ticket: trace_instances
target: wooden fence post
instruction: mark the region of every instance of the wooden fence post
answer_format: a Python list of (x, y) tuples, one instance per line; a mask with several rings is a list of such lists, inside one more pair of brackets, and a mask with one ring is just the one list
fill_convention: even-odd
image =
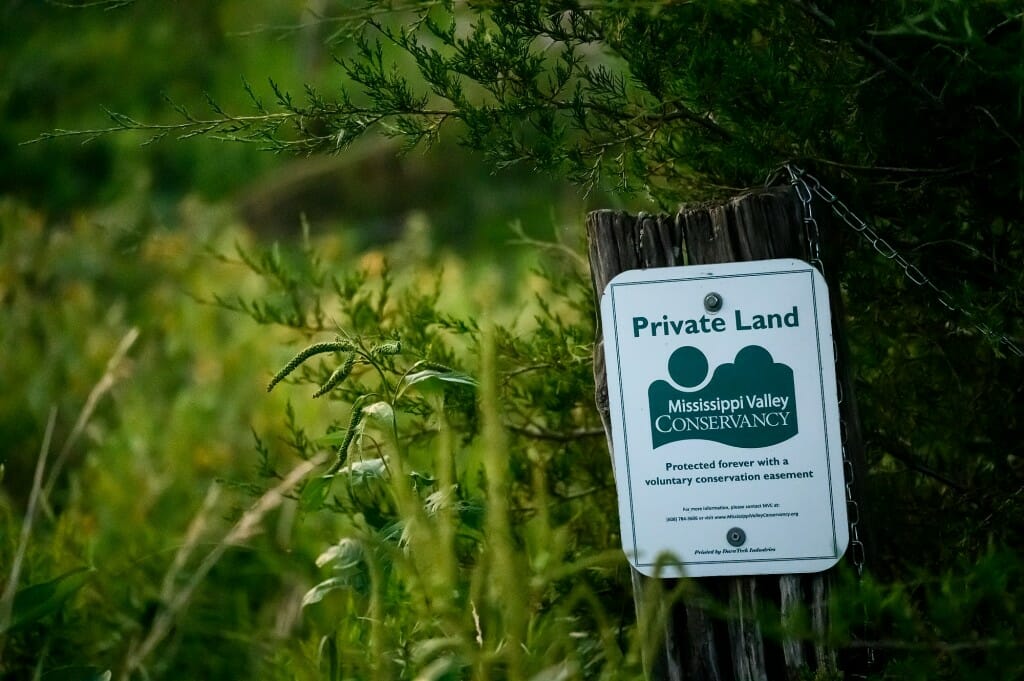
[[(651, 592), (662, 587), (633, 569), (632, 578), (638, 623), (657, 622), (657, 630), (645, 632), (653, 639), (643, 664), (652, 681), (764, 681), (797, 678), (811, 670), (836, 671), (837, 655), (825, 646), (828, 624), (827, 601), (830, 574), (703, 578), (699, 586), (720, 602), (728, 602), (729, 616), (724, 620), (704, 610), (699, 604), (683, 602), (673, 605), (668, 613), (651, 613)], [(590, 266), (595, 295), (599, 298), (608, 282), (620, 272), (633, 269), (793, 257), (807, 260), (809, 256), (803, 223), (804, 207), (792, 187), (773, 187), (748, 192), (719, 205), (684, 208), (677, 214), (656, 216), (604, 210), (590, 213), (587, 219)], [(841, 330), (842, 312), (834, 270), (827, 271), (839, 365), (837, 369), (844, 398), (840, 406), (845, 427), (847, 454), (854, 462), (854, 470), (863, 481), (863, 448), (844, 355)], [(757, 617), (758, 604), (773, 600), (783, 621), (800, 609), (810, 614), (817, 641), (765, 639)], [(611, 435), (603, 343), (599, 329), (594, 358), (597, 403), (611, 450)], [(662, 580), (670, 590), (676, 580)], [(827, 229), (822, 229), (822, 239), (828, 239)]]

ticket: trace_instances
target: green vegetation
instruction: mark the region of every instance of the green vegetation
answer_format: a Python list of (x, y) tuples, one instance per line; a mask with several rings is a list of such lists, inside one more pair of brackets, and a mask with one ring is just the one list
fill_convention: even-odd
[[(594, 310), (580, 228), (587, 207), (662, 208), (734, 194), (793, 159), (810, 169), (946, 293), (911, 284), (902, 270), (844, 226), (831, 233), (842, 285), (869, 461), (866, 577), (838, 573), (830, 641), (844, 656), (874, 650), (876, 678), (1009, 679), (1024, 670), (1022, 527), (1021, 359), (1001, 336), (1024, 346), (1022, 16), (1016, 2), (695, 2), (309, 3), (228, 1), (171, 8), (151, 2), (8, 3), (0, 45), (0, 382), (0, 677), (14, 679), (639, 679), (647, 622), (636, 622), (606, 444), (593, 403)], [(700, 600), (715, 617), (730, 615), (696, 584), (684, 581), (658, 598)], [(814, 637), (804, 615), (780, 632), (767, 613), (766, 634)]]

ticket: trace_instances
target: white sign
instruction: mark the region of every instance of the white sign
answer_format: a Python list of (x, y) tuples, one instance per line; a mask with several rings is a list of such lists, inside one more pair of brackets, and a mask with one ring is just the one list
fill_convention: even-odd
[(805, 261), (784, 259), (629, 271), (616, 276), (605, 289), (601, 305), (623, 547), (631, 563), (643, 574), (667, 577), (796, 573), (824, 571), (840, 559), (849, 543), (834, 357), (827, 286), (821, 274)]

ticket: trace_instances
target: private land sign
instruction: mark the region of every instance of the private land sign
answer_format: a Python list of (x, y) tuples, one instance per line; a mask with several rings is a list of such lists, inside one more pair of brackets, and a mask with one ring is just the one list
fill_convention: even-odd
[(821, 275), (805, 261), (784, 259), (629, 271), (616, 276), (606, 287), (601, 302), (616, 478), (624, 549), (631, 563), (643, 574), (670, 577), (817, 572), (833, 566), (846, 550), (848, 535), (836, 378), (827, 287)]

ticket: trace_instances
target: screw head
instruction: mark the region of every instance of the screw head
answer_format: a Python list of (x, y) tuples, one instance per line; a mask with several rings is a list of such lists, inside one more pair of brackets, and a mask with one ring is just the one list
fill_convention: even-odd
[(704, 308), (710, 313), (715, 313), (721, 310), (724, 301), (721, 295), (715, 292), (709, 292), (704, 298)]
[(742, 546), (745, 542), (746, 538), (746, 533), (740, 528), (734, 527), (727, 531), (726, 538), (728, 543), (733, 546), (736, 547)]

